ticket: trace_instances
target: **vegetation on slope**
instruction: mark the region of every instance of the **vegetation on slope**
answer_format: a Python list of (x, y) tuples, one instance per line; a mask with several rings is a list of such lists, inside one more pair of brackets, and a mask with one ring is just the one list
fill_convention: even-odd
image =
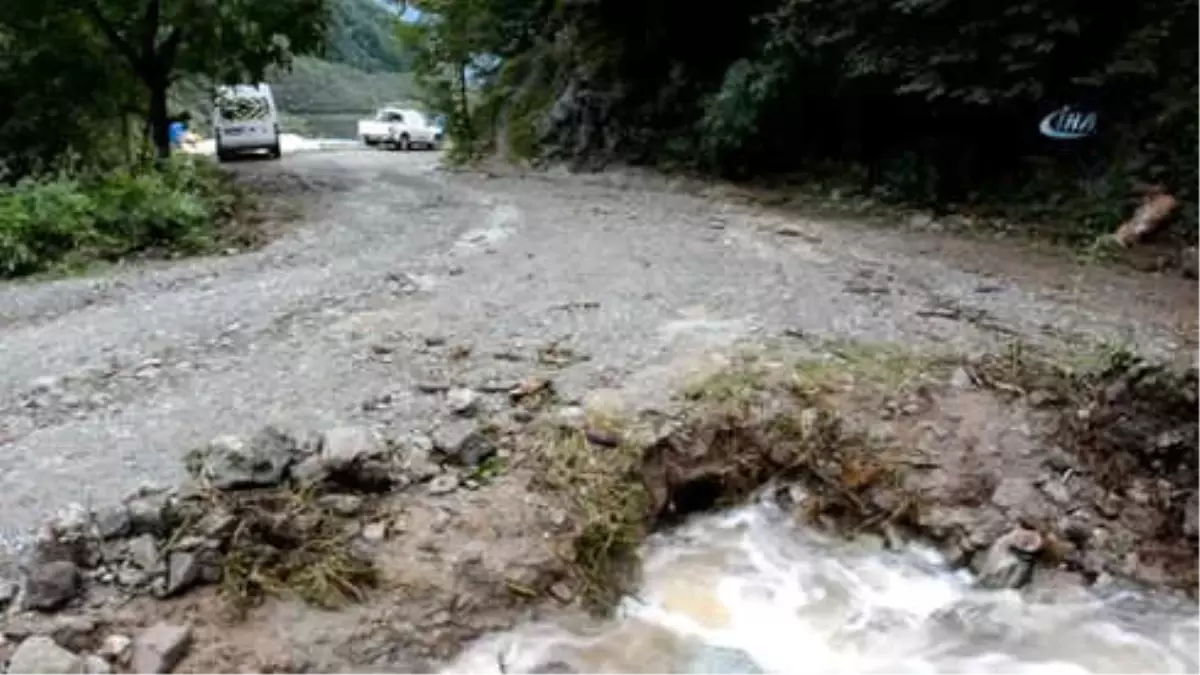
[[(232, 223), (249, 202), (224, 174), (203, 160), (169, 159), (168, 126), (175, 114), (190, 113), (193, 127), (203, 133), (210, 123), (213, 82), (276, 80), (279, 103), (285, 113), (363, 112), (387, 101), (405, 98), (410, 90), (407, 55), (395, 33), (395, 16), (373, 0), (284, 0), (268, 3), (245, 0), (223, 2), (143, 0), (13, 0), (0, 18), (0, 279), (154, 252), (176, 254), (200, 252), (228, 244)], [(294, 117), (284, 117), (289, 129)]]
[(349, 112), (360, 113), (390, 102), (406, 99), (413, 95), (412, 74), (400, 72), (367, 72), (345, 64), (308, 57), (297, 59), (290, 72), (281, 74), (272, 86), (280, 109), (293, 114), (323, 114)]
[[(757, 0), (704, 13), (672, 0), (551, 3), (540, 0), (416, 0), (416, 6), (427, 13), (418, 68), (452, 104), (454, 131), (470, 138), (523, 137), (531, 154), (583, 160), (621, 160), (681, 167), (736, 178), (816, 172), (872, 197), (939, 209), (966, 208), (1066, 224), (1064, 235), (1087, 237), (1112, 228), (1131, 212), (1139, 183), (1160, 184), (1184, 203), (1181, 230), (1195, 236), (1197, 173), (1197, 85), (1196, 60), (1196, 4), (1185, 0), (1155, 0), (1115, 12), (1063, 0), (1026, 0), (1012, 5), (931, 0), (871, 1)], [(1066, 104), (1099, 114), (1098, 134), (1078, 141), (1052, 141), (1038, 134), (1039, 120)], [(471, 110), (459, 83), (468, 65), (478, 71), (479, 103)]]
[(289, 69), (270, 75), (277, 101), (283, 111), (292, 115), (320, 115), (340, 113), (364, 113), (386, 103), (411, 99), (414, 95), (411, 70), (414, 55), (397, 36), (398, 19), (375, 0), (337, 0), (332, 2), (326, 48), (322, 55), (297, 58)]
[(169, 157), (170, 97), (176, 83), (199, 80), (256, 81), (272, 70), (286, 67), (296, 55), (323, 49), (328, 8), (323, 0), (281, 0), (273, 3), (140, 0), (12, 0), (0, 17), (0, 279), (149, 252), (190, 253), (206, 250), (222, 241), (245, 199), (224, 174), (206, 162)]

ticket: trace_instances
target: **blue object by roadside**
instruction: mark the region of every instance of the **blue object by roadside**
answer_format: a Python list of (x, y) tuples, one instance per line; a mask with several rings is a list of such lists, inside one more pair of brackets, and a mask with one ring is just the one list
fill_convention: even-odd
[(177, 122), (170, 123), (168, 132), (169, 136), (169, 141), (172, 146), (177, 147), (181, 145), (183, 138), (187, 131), (186, 125), (182, 122)]

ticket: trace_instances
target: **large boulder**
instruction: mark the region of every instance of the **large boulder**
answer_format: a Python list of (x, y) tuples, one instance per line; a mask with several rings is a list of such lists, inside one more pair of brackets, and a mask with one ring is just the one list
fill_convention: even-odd
[(10, 660), (7, 673), (36, 674), (81, 674), (86, 672), (84, 659), (56, 644), (53, 639), (43, 636), (33, 636), (27, 638), (17, 647)]
[(203, 481), (220, 490), (232, 490), (279, 485), (287, 476), (288, 469), (299, 459), (299, 445), (293, 437), (275, 427), (266, 427), (248, 439), (232, 436), (223, 436), (215, 439), (206, 446), (189, 454), (185, 460), (189, 472), (196, 478)]
[(60, 609), (76, 597), (81, 592), (81, 577), (79, 569), (75, 563), (68, 560), (54, 560), (32, 566), (25, 579), (22, 604), (24, 608), (48, 612)]

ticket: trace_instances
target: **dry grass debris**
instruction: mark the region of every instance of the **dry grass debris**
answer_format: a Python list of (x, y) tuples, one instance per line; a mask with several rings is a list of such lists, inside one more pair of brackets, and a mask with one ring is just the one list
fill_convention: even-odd
[(362, 602), (379, 579), (371, 558), (354, 544), (357, 519), (334, 511), (315, 489), (285, 486), (254, 490), (226, 491), (206, 489), (192, 500), (200, 519), (190, 519), (178, 528), (172, 538), (177, 539), (214, 520), (221, 521), (221, 571), (220, 590), (233, 614), (241, 615), (270, 596), (292, 595), (321, 608), (334, 609), (351, 602)]

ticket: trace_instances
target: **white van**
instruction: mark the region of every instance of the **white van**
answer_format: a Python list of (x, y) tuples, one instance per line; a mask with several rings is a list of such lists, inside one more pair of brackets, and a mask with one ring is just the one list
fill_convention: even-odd
[(281, 154), (278, 113), (269, 84), (262, 83), (254, 85), (242, 84), (218, 87), (215, 98), (214, 123), (214, 136), (217, 156), (220, 161), (225, 161), (242, 152), (265, 150), (271, 158), (279, 158)]

